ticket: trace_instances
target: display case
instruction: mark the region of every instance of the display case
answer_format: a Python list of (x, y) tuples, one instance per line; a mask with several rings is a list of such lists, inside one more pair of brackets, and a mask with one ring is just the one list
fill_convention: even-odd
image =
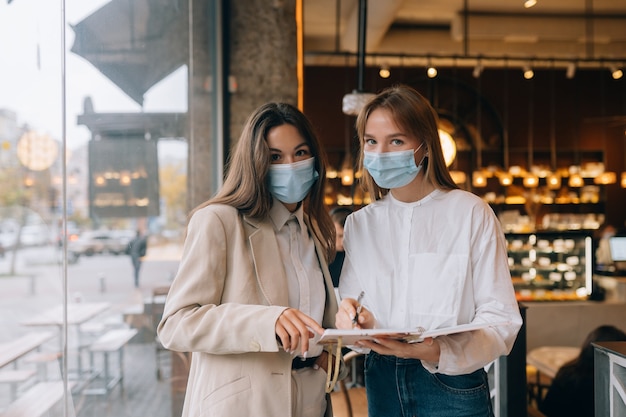
[(564, 231), (560, 232), (513, 233), (506, 234), (509, 267), (518, 301), (552, 301), (585, 300), (591, 295), (593, 270), (592, 261), (592, 238), (591, 233), (579, 231)]

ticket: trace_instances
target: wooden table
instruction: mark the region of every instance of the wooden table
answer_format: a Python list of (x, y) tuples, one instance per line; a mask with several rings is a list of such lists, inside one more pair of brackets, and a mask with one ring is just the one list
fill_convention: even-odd
[[(110, 308), (110, 304), (105, 302), (89, 303), (79, 303), (71, 303), (67, 305), (67, 325), (80, 325), (91, 319)], [(21, 321), (20, 324), (26, 326), (63, 326), (63, 305), (59, 305), (25, 320)]]
[(12, 363), (31, 352), (38, 349), (41, 345), (54, 337), (54, 335), (50, 332), (32, 332), (11, 341), (3, 343), (0, 343), (0, 368)]
[(537, 370), (539, 372), (553, 379), (562, 365), (573, 359), (580, 354), (580, 348), (576, 347), (562, 346), (543, 346), (532, 350), (527, 355), (527, 364), (534, 366)]
[[(77, 363), (78, 367), (77, 372), (78, 378), (82, 378), (84, 372), (80, 350), (82, 346), (82, 334), (80, 326), (110, 308), (110, 304), (106, 302), (82, 303), (71, 303), (67, 305), (67, 326), (76, 326), (77, 332), (78, 359)], [(60, 352), (64, 350), (62, 333), (64, 325), (64, 312), (63, 305), (60, 304), (28, 319), (21, 321), (20, 324), (26, 326), (41, 327), (50, 326), (57, 327), (59, 332)]]
[(577, 357), (580, 353), (580, 348), (565, 346), (543, 346), (531, 350), (526, 356), (527, 370), (527, 378), (529, 401), (534, 402), (538, 408), (543, 400), (545, 395), (558, 371), (562, 365)]

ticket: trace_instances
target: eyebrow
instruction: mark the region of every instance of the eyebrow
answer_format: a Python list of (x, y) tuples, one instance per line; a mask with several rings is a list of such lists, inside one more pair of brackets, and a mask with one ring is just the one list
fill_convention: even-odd
[[(306, 146), (307, 147), (310, 149), (310, 148), (309, 144), (305, 141), (295, 147), (294, 150), (297, 150), (301, 148)], [(283, 152), (279, 149), (269, 147), (270, 151), (280, 153), (282, 153)]]
[[(387, 135), (384, 136), (383, 139), (391, 139), (400, 137), (404, 138), (408, 138), (409, 136), (408, 134), (399, 132), (395, 132), (397, 133), (394, 133)], [(376, 138), (375, 136), (366, 132), (365, 134), (364, 132), (364, 138)]]

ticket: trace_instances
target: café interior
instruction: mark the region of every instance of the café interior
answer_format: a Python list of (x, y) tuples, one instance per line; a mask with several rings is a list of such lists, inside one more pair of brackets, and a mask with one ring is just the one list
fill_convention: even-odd
[[(386, 3), (368, 2), (323, 2), (305, 7), (304, 110), (319, 128), (330, 157), (328, 204), (359, 207), (370, 202), (358, 185), (359, 172), (353, 169), (358, 143), (353, 131), (354, 108), (370, 94), (397, 83), (407, 83), (430, 99), (439, 114), (441, 143), (454, 182), (486, 200), (499, 217), (507, 238), (511, 275), (525, 318), (523, 347), (517, 344), (508, 359), (509, 376), (525, 366), (527, 391), (501, 389), (507, 397), (499, 415), (542, 415), (537, 409), (559, 366), (576, 356), (587, 333), (602, 323), (623, 326), (625, 284), (624, 262), (617, 247), (626, 231), (626, 164), (626, 89), (620, 67), (625, 54), (625, 34), (609, 28), (624, 27), (624, 8), (614, 2), (492, 2), (488, 1), (442, 2), (399, 1)], [(335, 5), (334, 27), (327, 23), (307, 32), (307, 22), (316, 23)], [(606, 259), (596, 255), (599, 246), (613, 248)], [(618, 231), (615, 237), (602, 239), (604, 229), (612, 227)], [(331, 103), (342, 103), (342, 114), (335, 110)], [(611, 410), (624, 410), (624, 406), (611, 404)], [(524, 359), (514, 364), (517, 353)], [(305, 14), (312, 9), (316, 19)]]

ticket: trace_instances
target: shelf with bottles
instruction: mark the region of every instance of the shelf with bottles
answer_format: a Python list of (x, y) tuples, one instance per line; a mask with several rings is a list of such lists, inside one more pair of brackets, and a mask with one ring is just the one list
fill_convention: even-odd
[(588, 298), (592, 290), (592, 240), (591, 233), (580, 231), (565, 231), (561, 232), (507, 233), (506, 235), (509, 267), (518, 301), (547, 301), (584, 300)]

